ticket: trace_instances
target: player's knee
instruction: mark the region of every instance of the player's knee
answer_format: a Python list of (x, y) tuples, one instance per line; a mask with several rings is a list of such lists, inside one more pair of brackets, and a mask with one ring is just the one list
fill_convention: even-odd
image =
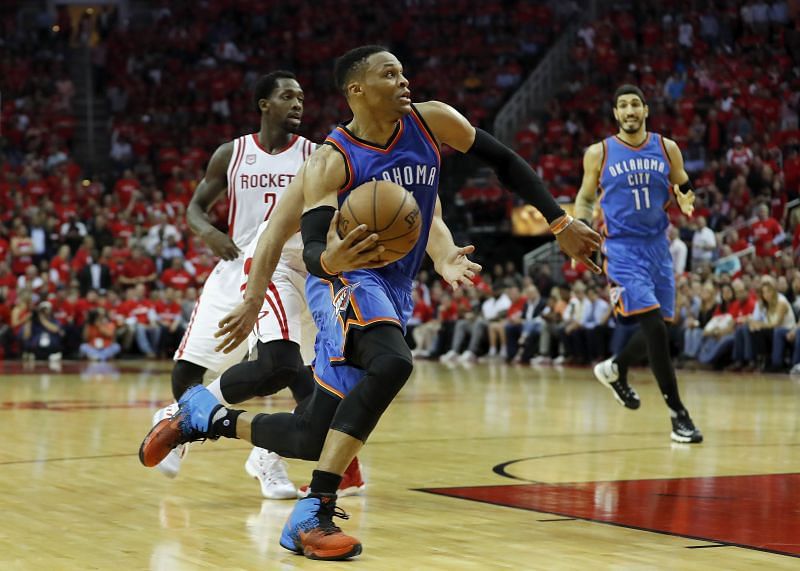
[(410, 355), (391, 353), (376, 357), (369, 365), (368, 370), (369, 376), (364, 380), (371, 384), (369, 393), (375, 393), (375, 400), (386, 400), (386, 406), (402, 388), (410, 376), (413, 369), (413, 362)]
[(194, 385), (202, 383), (206, 368), (196, 364), (183, 360), (179, 360), (174, 365), (171, 378), (173, 395), (177, 401), (187, 389)]
[(272, 342), (264, 344), (259, 342), (258, 349), (258, 357), (260, 377), (255, 384), (255, 392), (257, 396), (269, 396), (291, 385), (304, 365), (297, 344), (292, 342)]

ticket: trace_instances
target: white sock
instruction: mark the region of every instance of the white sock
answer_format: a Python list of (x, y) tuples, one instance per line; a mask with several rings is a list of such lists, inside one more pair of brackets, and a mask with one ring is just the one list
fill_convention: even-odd
[(222, 395), (220, 383), (221, 375), (212, 381), (206, 388), (220, 401), (220, 403), (227, 407), (231, 404), (227, 402)]

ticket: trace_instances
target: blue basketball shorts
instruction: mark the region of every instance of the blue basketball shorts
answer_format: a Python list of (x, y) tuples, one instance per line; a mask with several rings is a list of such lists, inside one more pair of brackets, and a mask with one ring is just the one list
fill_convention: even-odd
[(359, 270), (346, 273), (332, 282), (312, 275), (308, 276), (306, 283), (307, 302), (318, 331), (315, 344), (314, 374), (316, 382), (328, 392), (342, 399), (360, 380), (366, 371), (348, 363), (348, 334), (353, 330), (366, 328), (381, 323), (393, 324), (404, 330), (413, 309), (410, 286), (393, 283), (377, 273), (369, 270)]
[(606, 239), (602, 250), (606, 256), (605, 271), (609, 281), (611, 303), (619, 315), (630, 316), (646, 312), (658, 308), (665, 320), (673, 320), (675, 310), (675, 285), (673, 265), (668, 243), (666, 238), (642, 239), (618, 239)]

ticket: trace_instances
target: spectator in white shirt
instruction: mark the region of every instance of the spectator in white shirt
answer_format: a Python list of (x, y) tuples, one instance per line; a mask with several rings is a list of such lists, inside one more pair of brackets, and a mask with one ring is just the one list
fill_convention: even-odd
[(680, 238), (678, 229), (672, 225), (669, 229), (668, 234), (670, 241), (669, 249), (672, 259), (675, 274), (680, 275), (685, 273), (688, 255), (688, 246)]
[(699, 216), (696, 220), (697, 229), (695, 231), (692, 238), (692, 271), (704, 264), (708, 264), (714, 260), (717, 247), (716, 237), (714, 233), (707, 225), (705, 217)]

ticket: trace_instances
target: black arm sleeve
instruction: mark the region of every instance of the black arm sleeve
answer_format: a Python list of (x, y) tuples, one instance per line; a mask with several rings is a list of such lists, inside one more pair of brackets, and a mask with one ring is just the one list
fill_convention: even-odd
[(565, 214), (561, 208), (546, 188), (542, 180), (530, 166), (518, 155), (482, 129), (476, 129), (475, 141), (467, 153), (476, 157), (489, 164), (496, 172), (500, 181), (510, 189), (537, 208), (544, 216), (549, 223)]
[(327, 233), (336, 209), (330, 206), (321, 206), (305, 212), (301, 219), (301, 233), (304, 244), (303, 258), (309, 273), (325, 279), (332, 280), (337, 277), (326, 272), (321, 263), (321, 256), (327, 245)]

